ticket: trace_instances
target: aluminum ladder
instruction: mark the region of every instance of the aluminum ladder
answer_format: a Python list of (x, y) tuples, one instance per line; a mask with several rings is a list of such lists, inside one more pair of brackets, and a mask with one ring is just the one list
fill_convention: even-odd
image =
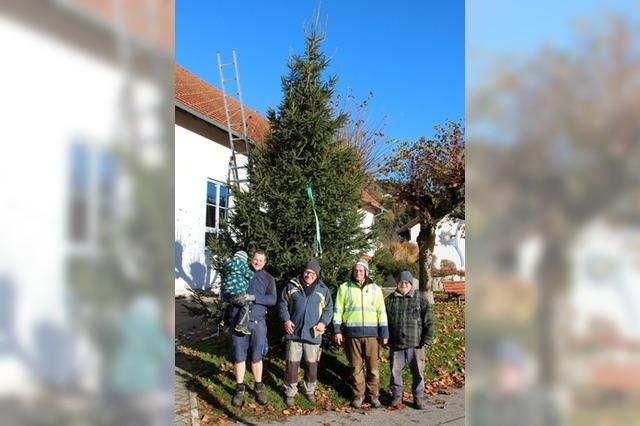
[[(248, 154), (249, 144), (249, 140), (247, 134), (247, 126), (242, 96), (236, 51), (232, 49), (232, 62), (224, 63), (221, 58), (220, 52), (217, 52), (217, 59), (221, 84), (229, 142), (229, 146), (231, 150), (231, 155), (228, 168), (228, 185), (240, 191), (240, 184), (249, 181), (246, 178), (240, 179), (239, 170), (245, 170), (245, 177), (247, 166), (245, 165), (239, 166), (237, 156), (239, 147), (244, 147), (244, 154)], [(230, 98), (229, 93), (236, 94), (238, 102)], [(233, 76), (228, 76), (229, 72), (225, 73), (226, 68), (231, 68)], [(240, 106), (234, 106), (236, 102)]]

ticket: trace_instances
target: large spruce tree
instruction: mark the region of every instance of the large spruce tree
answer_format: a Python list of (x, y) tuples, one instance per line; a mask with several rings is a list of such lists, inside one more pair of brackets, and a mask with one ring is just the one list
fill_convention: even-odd
[(347, 275), (355, 260), (369, 245), (369, 236), (360, 226), (362, 218), (358, 207), (365, 176), (354, 148), (336, 138), (337, 130), (345, 123), (346, 115), (338, 113), (330, 106), (337, 81), (335, 77), (322, 78), (329, 62), (320, 49), (324, 35), (313, 28), (307, 35), (304, 55), (293, 55), (288, 64), (288, 72), (281, 80), (283, 99), (276, 109), (270, 109), (267, 114), (271, 129), (265, 144), (251, 150), (249, 165), (249, 188), (243, 192), (235, 193), (235, 207), (226, 227), (227, 236), (234, 235), (234, 248), (266, 250), (269, 258), (268, 269), (279, 283), (300, 272), (306, 261), (316, 255), (316, 228), (313, 211), (306, 190), (308, 183), (312, 186), (319, 223), (323, 252), (318, 256), (322, 268), (321, 277), (327, 284), (334, 286)]

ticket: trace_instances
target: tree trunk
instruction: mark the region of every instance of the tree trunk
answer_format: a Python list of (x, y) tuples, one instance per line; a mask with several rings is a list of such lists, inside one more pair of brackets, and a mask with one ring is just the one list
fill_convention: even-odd
[(426, 291), (430, 303), (434, 303), (433, 292), (433, 282), (431, 274), (433, 259), (433, 254), (436, 236), (435, 233), (436, 225), (428, 221), (424, 221), (420, 223), (421, 229), (417, 239), (419, 254), (419, 291)]
[(540, 367), (540, 381), (545, 386), (553, 386), (557, 383), (559, 358), (559, 338), (561, 334), (561, 329), (557, 323), (558, 317), (558, 301), (568, 285), (568, 266), (565, 254), (568, 250), (566, 240), (559, 238), (551, 238), (547, 243), (546, 249), (539, 266), (539, 290), (540, 298), (538, 306), (538, 334)]

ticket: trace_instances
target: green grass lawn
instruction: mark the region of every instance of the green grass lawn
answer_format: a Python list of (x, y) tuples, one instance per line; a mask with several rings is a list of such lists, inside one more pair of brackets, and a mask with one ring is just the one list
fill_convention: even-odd
[[(318, 388), (316, 392), (317, 402), (312, 404), (299, 394), (296, 398), (297, 408), (288, 409), (284, 403), (282, 388), (285, 365), (284, 343), (270, 341), (269, 352), (264, 360), (263, 380), (269, 404), (263, 407), (256, 403), (252, 391), (254, 382), (251, 374), (247, 373), (245, 382), (248, 389), (243, 407), (239, 409), (232, 406), (231, 401), (235, 383), (228, 336), (223, 335), (206, 340), (194, 340), (176, 347), (176, 365), (191, 373), (195, 378), (192, 385), (197, 394), (202, 423), (221, 423), (238, 420), (268, 420), (279, 419), (285, 416), (318, 413), (326, 410), (341, 411), (351, 411), (348, 407), (350, 395), (349, 380), (350, 372), (343, 349), (334, 345), (324, 346), (319, 368)], [(450, 388), (464, 386), (464, 352), (464, 304), (448, 303), (436, 303), (433, 308), (435, 327), (434, 345), (427, 349), (426, 388), (428, 394), (449, 393)], [(388, 350), (384, 350), (380, 368), (381, 399), (384, 404), (388, 396), (390, 377)], [(410, 398), (411, 386), (410, 371), (405, 367), (405, 390)]]

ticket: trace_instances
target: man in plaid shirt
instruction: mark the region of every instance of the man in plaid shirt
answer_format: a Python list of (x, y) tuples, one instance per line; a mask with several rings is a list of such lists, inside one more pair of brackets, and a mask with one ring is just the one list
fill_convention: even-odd
[(433, 338), (433, 324), (429, 304), (425, 293), (417, 291), (413, 287), (413, 277), (409, 271), (402, 271), (398, 277), (396, 290), (386, 298), (385, 303), (389, 327), (390, 363), (392, 376), (391, 385), (393, 396), (390, 406), (395, 407), (402, 401), (403, 384), (402, 371), (407, 362), (412, 372), (412, 391), (416, 408), (421, 409), (427, 408), (424, 398), (425, 383), (424, 381), (425, 351), (424, 347), (432, 344)]

